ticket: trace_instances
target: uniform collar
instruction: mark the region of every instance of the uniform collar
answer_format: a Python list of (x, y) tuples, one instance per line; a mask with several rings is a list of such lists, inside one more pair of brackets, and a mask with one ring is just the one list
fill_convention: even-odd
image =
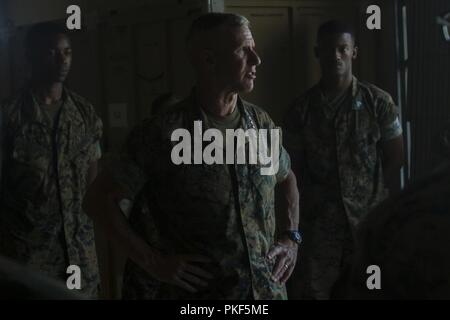
[[(328, 118), (332, 118), (336, 115), (337, 109), (336, 111), (336, 106), (330, 105), (324, 96), (319, 83), (315, 88), (314, 101), (314, 105), (321, 106), (324, 110), (325, 113)], [(352, 97), (351, 108), (353, 110), (358, 110), (362, 108), (362, 97), (358, 79), (352, 74), (351, 93)]]
[[(257, 129), (256, 125), (255, 120), (250, 113), (249, 110), (248, 104), (238, 95), (236, 106), (239, 110), (241, 115), (241, 127), (246, 130), (252, 128)], [(204, 129), (208, 129), (206, 120), (202, 111), (201, 113), (201, 107), (196, 98), (195, 91), (195, 86), (191, 92), (189, 99), (191, 110), (193, 113), (193, 121), (202, 121), (203, 127)]]
[[(25, 90), (25, 101), (23, 101), (23, 107), (22, 109), (27, 118), (28, 119), (35, 122), (38, 122), (45, 125), (46, 124), (46, 120), (40, 107), (40, 104), (37, 97), (34, 93), (30, 85)], [(66, 87), (63, 87), (62, 96), (61, 100), (62, 98), (61, 112), (65, 105), (70, 101), (71, 101), (70, 96)]]
[(353, 99), (352, 104), (352, 110), (359, 110), (363, 108), (363, 98), (362, 93), (360, 89), (360, 84), (358, 80), (355, 76), (353, 76), (352, 87), (352, 95)]

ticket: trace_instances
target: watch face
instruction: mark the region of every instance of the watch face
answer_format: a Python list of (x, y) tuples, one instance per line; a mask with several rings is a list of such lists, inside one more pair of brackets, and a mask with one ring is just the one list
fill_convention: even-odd
[(301, 243), (302, 239), (302, 238), (299, 232), (297, 231), (293, 231), (292, 233), (291, 231), (291, 236), (292, 240), (298, 243), (299, 244)]

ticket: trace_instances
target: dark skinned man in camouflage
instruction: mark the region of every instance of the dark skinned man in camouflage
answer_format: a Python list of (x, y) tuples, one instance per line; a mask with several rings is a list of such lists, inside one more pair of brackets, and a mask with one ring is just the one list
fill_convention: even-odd
[(1, 105), (2, 121), (2, 163), (0, 213), (0, 253), (52, 277), (62, 280), (64, 285), (68, 276), (66, 272), (69, 265), (77, 265), (81, 272), (81, 292), (90, 297), (96, 297), (99, 279), (94, 238), (93, 222), (81, 209), (82, 200), (88, 184), (95, 178), (97, 170), (97, 161), (101, 155), (100, 140), (102, 133), (102, 124), (90, 103), (64, 86), (64, 82), (70, 70), (72, 58), (71, 44), (64, 28), (54, 23), (42, 23), (32, 27), (27, 36), (26, 49), (32, 69), (31, 81), (19, 94)]
[(285, 120), (285, 137), (288, 151), (291, 156), (293, 170), (302, 182), (302, 193), (300, 230), (304, 235), (304, 244), (300, 249), (302, 258), (289, 284), (290, 297), (302, 299), (329, 299), (336, 283), (343, 275), (351, 259), (356, 229), (360, 221), (370, 210), (387, 196), (387, 189), (392, 189), (403, 161), (403, 146), (402, 131), (395, 105), (389, 94), (371, 84), (359, 81), (352, 74), (352, 62), (357, 56), (357, 49), (352, 28), (339, 21), (330, 21), (321, 25), (318, 31), (316, 54), (320, 63), (322, 77), (320, 82), (295, 101)]

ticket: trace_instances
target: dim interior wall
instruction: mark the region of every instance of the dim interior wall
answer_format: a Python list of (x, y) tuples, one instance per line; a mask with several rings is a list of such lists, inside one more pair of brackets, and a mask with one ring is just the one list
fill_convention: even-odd
[(115, 10), (121, 10), (133, 8), (144, 9), (157, 6), (161, 7), (192, 6), (204, 5), (207, 1), (205, 0), (129, 0), (125, 1), (121, 0), (38, 0), (2, 0), (4, 9), (7, 14), (8, 18), (15, 26), (26, 25), (43, 21), (56, 20), (66, 18), (66, 8), (71, 5), (78, 5), (81, 9), (83, 15), (87, 15), (98, 12), (109, 12)]
[(436, 22), (436, 17), (450, 12), (450, 2), (446, 0), (423, 1), (417, 0), (402, 1), (406, 7), (406, 18), (408, 50), (408, 57), (406, 64), (408, 71), (407, 88), (407, 100), (405, 108), (407, 120), (411, 125), (411, 180), (415, 181), (430, 174), (442, 161), (449, 161), (441, 153), (438, 137), (444, 128), (446, 122), (450, 120), (450, 92), (449, 88), (450, 54), (450, 42), (445, 42), (441, 27)]
[(0, 94), (0, 101), (8, 96), (10, 91), (10, 75), (9, 52), (6, 50), (1, 50), (4, 49), (7, 45), (8, 47), (8, 42), (3, 40), (4, 39), (0, 39)]
[(135, 12), (127, 10), (123, 13), (119, 10), (109, 17), (102, 17), (102, 57), (103, 72), (105, 76), (105, 95), (109, 112), (105, 115), (109, 130), (109, 139), (108, 150), (117, 151), (123, 143), (123, 139), (129, 129), (150, 115), (152, 102), (158, 96), (167, 92), (171, 92), (180, 97), (187, 95), (194, 84), (193, 79), (193, 72), (186, 58), (185, 43), (186, 33), (191, 22), (203, 9), (199, 6), (187, 7), (181, 6), (163, 11)]
[(8, 18), (14, 26), (27, 25), (43, 21), (55, 20), (64, 18), (66, 15), (66, 8), (71, 5), (78, 5), (82, 7), (86, 7), (87, 0), (60, 0), (56, 1), (52, 0), (41, 0), (37, 1), (27, 0), (6, 0), (6, 5), (8, 14)]
[[(397, 67), (396, 63), (395, 32), (395, 22), (394, 1), (390, 0), (379, 0), (377, 1), (369, 0), (360, 1), (359, 18), (358, 24), (361, 26), (359, 40), (361, 48), (359, 54), (364, 61), (361, 65), (360, 73), (364, 79), (375, 84), (390, 93), (396, 103), (398, 102), (397, 95)], [(369, 30), (365, 27), (367, 15), (366, 10), (369, 5), (378, 5), (381, 9), (381, 30)]]
[(9, 29), (6, 23), (6, 17), (4, 9), (4, 3), (0, 7), (0, 101), (9, 95), (10, 91), (11, 83), (10, 56), (10, 52), (8, 49), (10, 45), (10, 40)]
[(399, 101), (397, 89), (397, 69), (396, 54), (397, 56), (396, 47), (395, 20), (394, 1), (388, 0), (380, 1), (380, 5), (383, 9), (381, 20), (382, 20), (382, 28), (378, 33), (378, 51), (376, 47), (375, 49), (377, 64), (375, 65), (376, 69), (376, 83), (379, 83), (382, 88), (384, 88), (393, 95), (396, 102), (398, 103)]

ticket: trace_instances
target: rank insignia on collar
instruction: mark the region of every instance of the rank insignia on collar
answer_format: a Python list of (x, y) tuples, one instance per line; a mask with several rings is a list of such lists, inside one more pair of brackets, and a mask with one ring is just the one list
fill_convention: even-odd
[(362, 103), (360, 100), (358, 100), (354, 102), (353, 105), (353, 110), (358, 110), (362, 109), (363, 104)]

